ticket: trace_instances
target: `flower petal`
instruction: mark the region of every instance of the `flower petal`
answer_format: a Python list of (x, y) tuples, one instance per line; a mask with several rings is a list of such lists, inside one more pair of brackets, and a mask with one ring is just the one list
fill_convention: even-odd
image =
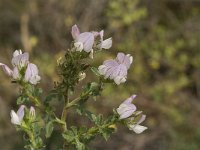
[(130, 117), (136, 110), (136, 106), (133, 104), (128, 104), (130, 105), (124, 104), (122, 103), (117, 110), (118, 114), (120, 115), (120, 119), (124, 119)]
[(137, 125), (138, 125), (143, 122), (146, 118), (146, 115), (142, 115), (140, 119), (136, 124)]
[(16, 125), (20, 125), (21, 123), (18, 116), (14, 111), (15, 110), (11, 110), (10, 117), (11, 115), (11, 123), (15, 124)]
[(9, 76), (12, 76), (13, 72), (8, 66), (2, 63), (0, 63), (0, 65), (5, 73)]
[(145, 130), (147, 129), (147, 127), (139, 125), (137, 125), (133, 127), (130, 127), (130, 130), (133, 130), (136, 134), (140, 134), (141, 133)]
[(12, 58), (12, 64), (15, 68), (15, 66), (23, 67), (28, 64), (29, 60), (29, 54), (27, 53), (23, 53), (25, 54), (20, 54), (15, 57)]
[(127, 99), (122, 103), (126, 104), (131, 104), (132, 102), (136, 97), (135, 93), (134, 95), (133, 95)]
[(103, 41), (102, 40), (101, 48), (107, 49), (111, 48), (112, 44), (112, 38), (109, 38), (107, 39)]
[(22, 52), (21, 50), (15, 50), (13, 53), (13, 57), (15, 57), (23, 53)]
[(36, 65), (31, 63), (30, 62), (27, 66), (27, 68), (25, 74), (25, 81), (29, 82), (33, 84), (37, 84), (40, 80), (41, 79), (39, 75), (38, 74), (38, 69)]
[(121, 64), (124, 64), (127, 68), (128, 70), (130, 68), (131, 62), (131, 58), (129, 57), (132, 57), (128, 55), (128, 56), (123, 53), (118, 53), (116, 60)]
[(73, 39), (77, 39), (80, 34), (79, 28), (78, 28), (76, 24), (72, 26), (71, 34), (72, 34)]
[(118, 61), (112, 60), (108, 60), (104, 61), (103, 65), (106, 65), (108, 67), (115, 67), (119, 65), (117, 62)]
[(79, 36), (78, 35), (77, 42), (82, 42), (83, 43), (84, 51), (89, 52), (91, 51), (94, 43), (94, 35), (92, 33), (88, 32), (83, 32), (85, 33), (81, 33)]
[(24, 110), (25, 106), (23, 105), (21, 105), (17, 112), (17, 116), (18, 116), (20, 122), (21, 122), (24, 116)]
[(14, 67), (12, 76), (14, 80), (15, 79), (16, 80), (20, 78), (20, 76), (19, 71), (17, 66), (15, 67)]

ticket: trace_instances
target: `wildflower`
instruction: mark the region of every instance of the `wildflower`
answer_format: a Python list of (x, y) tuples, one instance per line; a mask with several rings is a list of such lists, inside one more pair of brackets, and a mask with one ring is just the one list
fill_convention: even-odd
[(22, 51), (20, 50), (15, 50), (15, 53), (14, 51), (13, 56), (12, 61), (11, 61), (13, 66), (15, 67), (16, 66), (20, 68), (22, 68), (26, 66), (29, 62), (29, 54), (25, 52), (26, 53), (22, 53)]
[(23, 105), (21, 105), (16, 114), (14, 110), (11, 110), (10, 116), (11, 114), (11, 123), (13, 123), (15, 125), (21, 125), (22, 119), (23, 121), (24, 114), (24, 110), (25, 106)]
[[(94, 35), (90, 32), (86, 32), (80, 33), (79, 28), (78, 29), (77, 25), (73, 25), (75, 26), (72, 26), (72, 30), (71, 32), (73, 39), (74, 37), (75, 43), (75, 47), (76, 47), (78, 51), (82, 51), (82, 44), (83, 46), (83, 50), (86, 52), (90, 52), (92, 49), (94, 42)], [(77, 48), (78, 47), (80, 48)]]
[(124, 53), (118, 53), (117, 58), (114, 60), (108, 60), (104, 61), (103, 65), (99, 66), (99, 68), (98, 69), (100, 74), (103, 75), (105, 79), (110, 78), (108, 79), (113, 79), (116, 84), (118, 85), (125, 82), (127, 77), (127, 72), (130, 67), (131, 64), (133, 59), (131, 55), (130, 57), (130, 54), (125, 55)]
[(135, 133), (139, 134), (143, 132), (143, 131), (147, 129), (147, 127), (139, 125), (146, 119), (146, 115), (142, 115), (138, 122), (132, 125), (129, 125), (129, 129), (134, 131)]
[(31, 118), (35, 118), (35, 109), (32, 105), (30, 108), (29, 115)]
[(96, 46), (100, 49), (104, 48), (102, 49), (109, 49), (112, 45), (112, 38), (109, 38), (105, 40), (103, 40), (104, 32), (103, 30), (99, 32), (100, 40), (100, 44), (99, 44)]
[(29, 54), (27, 53), (22, 53), (22, 51), (20, 50), (15, 50), (13, 54), (13, 56), (12, 61), (11, 61), (14, 68), (13, 69), (12, 71), (7, 65), (6, 65), (2, 63), (0, 63), (0, 65), (5, 73), (9, 76), (16, 80), (20, 78), (20, 73), (19, 73), (22, 68), (27, 66), (27, 65), (29, 62)]
[(25, 81), (30, 82), (32, 84), (37, 84), (40, 80), (41, 78), (38, 74), (38, 69), (36, 65), (31, 63), (30, 62), (27, 66), (27, 68), (25, 74)]
[(137, 95), (133, 95), (127, 99), (117, 108), (117, 112), (120, 116), (119, 120), (120, 119), (124, 119), (129, 117), (136, 111), (136, 107), (133, 103), (132, 105), (132, 102), (136, 96)]

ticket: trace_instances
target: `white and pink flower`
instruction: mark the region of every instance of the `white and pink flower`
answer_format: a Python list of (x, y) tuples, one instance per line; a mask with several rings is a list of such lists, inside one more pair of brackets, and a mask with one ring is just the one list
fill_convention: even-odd
[(21, 105), (17, 112), (17, 113), (13, 110), (12, 109), (10, 114), (11, 116), (11, 123), (13, 123), (15, 125), (21, 125), (24, 115), (24, 111), (25, 107), (24, 105)]
[(137, 95), (132, 95), (132, 96), (125, 100), (117, 109), (117, 113), (118, 113), (120, 117), (119, 119), (124, 119), (129, 117), (136, 111), (136, 107), (133, 103), (132, 105), (132, 102), (136, 96)]
[(125, 55), (124, 53), (118, 53), (117, 58), (114, 60), (108, 60), (104, 61), (103, 65), (99, 66), (99, 68), (98, 69), (100, 74), (103, 75), (105, 79), (109, 79), (114, 80), (114, 82), (118, 85), (125, 82), (127, 78), (127, 74), (128, 70), (129, 69), (131, 64), (132, 64), (133, 60), (132, 56), (130, 56), (130, 54)]
[[(32, 84), (37, 84), (40, 80), (40, 76), (38, 74), (38, 69), (36, 65), (31, 63), (29, 63), (29, 54), (25, 52), (23, 54), (21, 50), (15, 50), (13, 54), (12, 62), (13, 68), (14, 69), (11, 69), (6, 65), (2, 63), (0, 63), (0, 65), (5, 73), (10, 77), (15, 80), (23, 80)], [(25, 74), (24, 74), (20, 71), (23, 69), (25, 69)]]

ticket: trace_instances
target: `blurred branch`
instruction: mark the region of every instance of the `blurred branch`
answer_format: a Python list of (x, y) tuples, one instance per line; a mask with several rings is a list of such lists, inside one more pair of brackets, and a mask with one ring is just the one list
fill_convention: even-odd
[(32, 47), (30, 42), (29, 33), (29, 26), (28, 28), (29, 20), (29, 14), (26, 12), (24, 12), (21, 16), (21, 25), (20, 23), (21, 29), (21, 41), (24, 48), (27, 52), (31, 52), (32, 51)]

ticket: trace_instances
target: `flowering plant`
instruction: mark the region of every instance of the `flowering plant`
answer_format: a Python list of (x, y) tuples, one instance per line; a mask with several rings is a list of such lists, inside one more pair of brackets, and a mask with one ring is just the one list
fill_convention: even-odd
[[(5, 73), (11, 78), (12, 82), (18, 84), (20, 87), (20, 94), (16, 101), (20, 108), (17, 111), (11, 110), (11, 123), (16, 126), (17, 131), (21, 131), (24, 133), (26, 142), (25, 149), (36, 150), (43, 149), (45, 146), (45, 141), (50, 138), (55, 127), (60, 127), (60, 134), (63, 139), (63, 144), (62, 149), (74, 149), (83, 150), (87, 149), (87, 144), (97, 136), (101, 136), (107, 141), (112, 133), (116, 131), (116, 124), (119, 123), (123, 124), (138, 134), (143, 132), (147, 127), (139, 125), (145, 120), (146, 116), (142, 114), (142, 111), (138, 111), (132, 102), (137, 95), (133, 95), (126, 99), (118, 108), (113, 110), (113, 114), (108, 117), (105, 117), (101, 114), (96, 114), (87, 109), (84, 104), (88, 101), (90, 97), (95, 97), (100, 95), (103, 90), (105, 85), (109, 83), (118, 85), (126, 82), (127, 78), (128, 70), (133, 62), (133, 58), (130, 54), (118, 53), (116, 59), (104, 61), (98, 68), (87, 64), (86, 61), (89, 58), (93, 59), (93, 55), (98, 51), (105, 49), (109, 49), (112, 45), (112, 38), (103, 39), (104, 31), (96, 32), (86, 32), (80, 33), (79, 28), (75, 25), (73, 25), (71, 33), (74, 40), (70, 49), (66, 51), (65, 55), (58, 60), (58, 75), (60, 76), (60, 80), (56, 82), (53, 90), (44, 98), (42, 91), (43, 90), (37, 86), (41, 79), (37, 66), (29, 61), (29, 54), (20, 50), (14, 51), (12, 60), (13, 70), (1, 62), (0, 65)], [(92, 126), (80, 125), (71, 125), (67, 120), (69, 110), (73, 111), (78, 115), (88, 118), (91, 122)], [(86, 76), (86, 70), (91, 70), (98, 79), (99, 80), (87, 83), (83, 88), (79, 96), (74, 99), (72, 97), (76, 96), (75, 88)], [(51, 103), (51, 101), (56, 99), (64, 103), (62, 113), (60, 115), (56, 113), (55, 108)]]

